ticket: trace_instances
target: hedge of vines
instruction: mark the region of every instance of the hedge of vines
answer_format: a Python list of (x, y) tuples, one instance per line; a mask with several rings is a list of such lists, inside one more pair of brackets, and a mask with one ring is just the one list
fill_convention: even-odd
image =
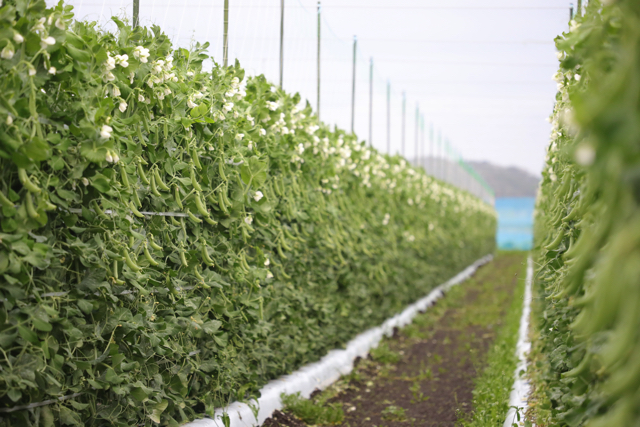
[(245, 80), (240, 65), (203, 70), (207, 45), (196, 45), (192, 50), (174, 49), (158, 27), (133, 29), (116, 18), (117, 34), (101, 32), (94, 23), (72, 22), (72, 8), (62, 4), (47, 10), (43, 0), (8, 0), (0, 10), (0, 286), (0, 425), (176, 425), (253, 394), (267, 381), (318, 358), (366, 328), (379, 323), (494, 248), (495, 215), (492, 208), (471, 195), (430, 178), (398, 157), (385, 157), (343, 131), (318, 123), (309, 106), (270, 84), (262, 76)]
[(548, 425), (601, 427), (608, 426), (636, 426), (640, 423), (640, 3), (632, 0), (621, 0), (607, 4), (592, 0), (584, 16), (571, 22), (571, 30), (557, 39), (561, 68), (556, 77), (559, 88), (552, 120), (553, 132), (536, 211), (538, 252), (537, 287), (545, 303), (540, 322), (541, 344), (549, 364), (544, 379), (550, 403)]

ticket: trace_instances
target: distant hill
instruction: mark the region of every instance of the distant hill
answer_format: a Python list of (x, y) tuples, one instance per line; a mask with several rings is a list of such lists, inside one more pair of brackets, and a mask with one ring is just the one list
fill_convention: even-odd
[(496, 198), (507, 197), (535, 197), (540, 179), (540, 178), (528, 172), (516, 167), (506, 167), (494, 165), (488, 162), (469, 161), (468, 164), (493, 188)]

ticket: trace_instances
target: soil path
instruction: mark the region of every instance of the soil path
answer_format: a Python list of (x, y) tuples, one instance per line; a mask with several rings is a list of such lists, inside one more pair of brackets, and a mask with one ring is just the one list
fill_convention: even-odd
[[(473, 278), (454, 288), (434, 306), (415, 318), (413, 323), (387, 339), (364, 360), (360, 360), (353, 372), (323, 392), (314, 393), (311, 399), (322, 404), (342, 407), (345, 415), (343, 425), (351, 427), (399, 426), (442, 427), (455, 426), (458, 420), (471, 414), (474, 381), (484, 365), (484, 356), (492, 344), (511, 299), (525, 257), (520, 253), (500, 255), (491, 263), (480, 269)], [(283, 426), (296, 427), (307, 425), (290, 414), (278, 413), (264, 424), (272, 427)]]

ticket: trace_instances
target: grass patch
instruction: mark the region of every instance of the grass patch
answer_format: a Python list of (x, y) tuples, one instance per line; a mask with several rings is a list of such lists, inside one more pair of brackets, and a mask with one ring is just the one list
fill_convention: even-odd
[(392, 364), (400, 362), (400, 355), (396, 352), (391, 350), (387, 341), (382, 341), (378, 347), (370, 351), (371, 357), (376, 361), (383, 364)]
[(284, 407), (284, 411), (294, 415), (309, 425), (332, 425), (340, 423), (344, 420), (344, 412), (339, 404), (332, 404), (328, 405), (323, 401), (314, 401), (301, 397), (300, 393), (288, 395), (284, 394), (280, 396)]
[(459, 425), (466, 427), (481, 427), (502, 425), (509, 408), (509, 397), (514, 379), (513, 375), (517, 365), (518, 360), (515, 353), (521, 316), (522, 314), (526, 272), (526, 263), (521, 270), (511, 303), (502, 322), (502, 326), (499, 330), (495, 341), (486, 358), (485, 367), (475, 383), (473, 402), (474, 410), (470, 417), (459, 418)]

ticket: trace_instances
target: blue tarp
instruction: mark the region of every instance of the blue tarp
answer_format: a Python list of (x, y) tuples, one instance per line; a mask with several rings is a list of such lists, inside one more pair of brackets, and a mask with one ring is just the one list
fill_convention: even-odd
[(535, 202), (535, 198), (531, 197), (522, 197), (518, 198), (496, 198), (495, 207), (498, 214), (498, 220), (497, 243), (499, 249), (508, 250), (530, 250), (533, 245), (533, 214)]

